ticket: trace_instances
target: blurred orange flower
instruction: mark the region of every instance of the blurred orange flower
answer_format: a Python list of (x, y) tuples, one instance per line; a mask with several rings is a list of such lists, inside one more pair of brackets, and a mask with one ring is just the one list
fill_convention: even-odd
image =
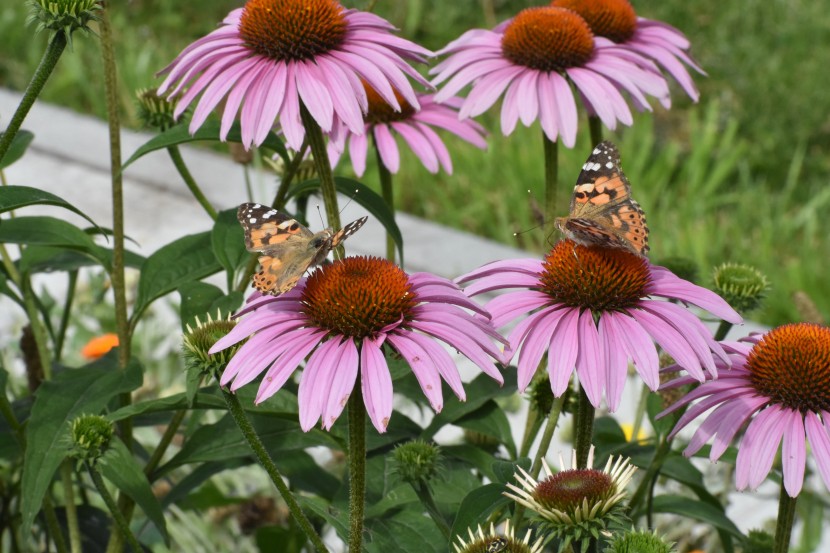
[(81, 351), (81, 355), (88, 360), (94, 360), (99, 358), (106, 354), (113, 348), (119, 345), (119, 341), (117, 335), (113, 333), (109, 333), (94, 337), (88, 341)]

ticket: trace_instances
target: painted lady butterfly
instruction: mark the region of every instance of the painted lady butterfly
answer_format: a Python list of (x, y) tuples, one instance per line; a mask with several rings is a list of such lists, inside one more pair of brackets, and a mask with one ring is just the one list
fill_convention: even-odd
[(556, 218), (556, 226), (569, 238), (580, 244), (620, 248), (642, 256), (646, 255), (649, 250), (648, 237), (649, 232), (643, 210), (630, 196), (630, 184), (620, 166), (620, 157), (617, 147), (609, 141), (603, 141), (594, 148), (583, 167), (573, 191), (569, 217)]
[(363, 217), (346, 225), (336, 233), (330, 228), (314, 233), (291, 217), (267, 206), (253, 203), (246, 203), (238, 206), (237, 217), (245, 233), (245, 246), (249, 252), (263, 252), (259, 259), (261, 270), (253, 276), (252, 286), (261, 292), (276, 295), (287, 292), (293, 288), (308, 269), (323, 262), (331, 250), (363, 226), (369, 217)]

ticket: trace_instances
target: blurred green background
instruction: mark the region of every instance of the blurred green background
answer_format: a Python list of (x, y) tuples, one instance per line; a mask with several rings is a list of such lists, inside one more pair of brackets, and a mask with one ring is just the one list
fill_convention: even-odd
[[(825, 317), (830, 315), (830, 280), (824, 275), (830, 255), (830, 97), (828, 86), (830, 12), (824, 3), (804, 0), (682, 1), (633, 1), (639, 15), (668, 22), (683, 31), (693, 43), (692, 53), (709, 74), (694, 77), (702, 93), (700, 104), (693, 104), (673, 85), (673, 109), (636, 116), (634, 126), (607, 135), (620, 144), (624, 168), (645, 211), (651, 228), (652, 260), (683, 255), (699, 266), (699, 284), (710, 285), (712, 267), (727, 260), (755, 265), (769, 276), (772, 286), (765, 307), (749, 316), (771, 325), (807, 318), (792, 300), (795, 291), (804, 291)], [(455, 166), (454, 175), (429, 175), (411, 155), (404, 156), (401, 173), (395, 178), (399, 209), (510, 244), (541, 251), (555, 238), (551, 224), (514, 237), (514, 232), (536, 226), (532, 198), (541, 199), (543, 171), (539, 125), (503, 137), (498, 126), (498, 108), (479, 119), (492, 133), (488, 152), (481, 152), (464, 143), (448, 140)], [(242, 1), (216, 0), (177, 2), (170, 0), (133, 0), (112, 3), (123, 112), (127, 126), (138, 126), (133, 90), (160, 83), (153, 75), (190, 42), (212, 30), (227, 12), (242, 5)], [(526, 1), (439, 0), (379, 0), (374, 9), (401, 29), (404, 36), (436, 50), (469, 28), (492, 25), (535, 3)], [(104, 110), (98, 41), (78, 36), (73, 51), (65, 53), (44, 92), (42, 99), (101, 116)], [(0, 6), (0, 86), (23, 90), (43, 51), (47, 37), (26, 26), (27, 8), (22, 0)], [(590, 148), (584, 120), (575, 150), (560, 149), (561, 205), (566, 206), (573, 183)], [(362, 180), (374, 186), (377, 174), (371, 169)], [(365, 8), (366, 2), (346, 2), (347, 7)], [(351, 169), (341, 164), (337, 171), (347, 175)]]

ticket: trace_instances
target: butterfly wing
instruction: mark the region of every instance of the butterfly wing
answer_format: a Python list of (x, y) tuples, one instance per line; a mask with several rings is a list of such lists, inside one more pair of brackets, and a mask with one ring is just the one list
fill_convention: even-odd
[(358, 230), (366, 223), (369, 218), (365, 216), (346, 225), (341, 229), (335, 233), (328, 229), (315, 235), (316, 240), (312, 240), (312, 246), (315, 250), (312, 257), (311, 265), (317, 265), (323, 262), (330, 252)]
[(619, 152), (614, 144), (608, 141), (604, 141), (596, 146), (585, 163), (575, 185), (571, 202), (571, 210), (569, 217), (557, 219), (557, 226), (571, 238), (579, 243), (621, 248), (643, 256), (648, 252), (648, 228), (643, 210), (631, 197), (630, 183), (621, 169)]

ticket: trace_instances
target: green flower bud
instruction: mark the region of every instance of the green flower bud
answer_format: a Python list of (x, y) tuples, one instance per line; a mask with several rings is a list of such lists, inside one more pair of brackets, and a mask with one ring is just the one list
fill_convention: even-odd
[(655, 533), (644, 530), (639, 530), (633, 529), (615, 538), (605, 550), (605, 553), (669, 553), (675, 550), (673, 543), (667, 542)]
[(772, 535), (765, 531), (756, 529), (754, 530), (750, 530), (743, 545), (743, 553), (772, 553), (774, 545), (774, 539)]
[(543, 548), (543, 538), (538, 538), (534, 543), (530, 542), (531, 533), (529, 529), (524, 538), (520, 540), (515, 537), (513, 529), (508, 519), (501, 535), (496, 532), (494, 525), (490, 524), (489, 532), (485, 532), (479, 524), (476, 533), (468, 527), (469, 540), (462, 539), (461, 535), (457, 536), (458, 543), (453, 543), (456, 553), (541, 553)]
[(753, 267), (747, 265), (730, 263), (725, 263), (714, 270), (714, 291), (724, 298), (737, 312), (743, 313), (753, 310), (759, 306), (769, 288), (769, 283), (765, 275)]
[(415, 440), (396, 447), (393, 453), (398, 473), (404, 481), (413, 485), (422, 482), (427, 482), (435, 476), (440, 468), (441, 462), (441, 452), (438, 446), (419, 440)]
[(73, 456), (88, 462), (94, 463), (107, 449), (114, 433), (113, 424), (101, 415), (81, 415), (73, 420), (71, 426), (71, 435), (73, 446)]
[(183, 340), (183, 349), (186, 367), (188, 371), (194, 370), (209, 375), (218, 375), (226, 366), (243, 342), (214, 354), (207, 353), (211, 347), (220, 339), (229, 333), (236, 326), (236, 321), (229, 318), (224, 318), (220, 309), (214, 320), (209, 313), (205, 322), (200, 321), (197, 316), (196, 325), (193, 329), (188, 323)]
[(174, 113), (177, 98), (169, 99), (159, 96), (156, 88), (144, 88), (136, 91), (137, 103), (137, 111), (138, 117), (145, 127), (161, 131), (167, 130), (176, 124)]
[(78, 29), (84, 32), (91, 32), (88, 26), (91, 21), (96, 21), (100, 19), (98, 12), (102, 9), (100, 0), (29, 0), (31, 10), (28, 22), (37, 22), (37, 31), (46, 30), (57, 33), (61, 32), (65, 34), (67, 41), (71, 46), (71, 34)]

